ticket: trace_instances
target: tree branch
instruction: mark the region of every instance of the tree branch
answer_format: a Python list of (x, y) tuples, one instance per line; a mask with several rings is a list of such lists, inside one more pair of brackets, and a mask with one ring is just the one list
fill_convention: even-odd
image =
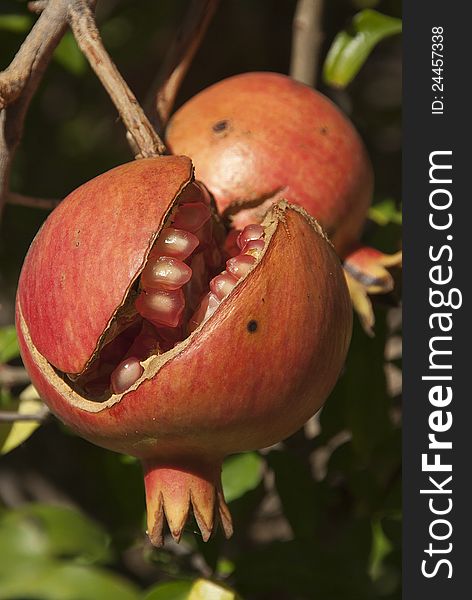
[(50, 0), (36, 0), (28, 2), (28, 9), (32, 12), (39, 14), (45, 9), (49, 1)]
[(8, 365), (0, 364), (0, 386), (3, 386), (9, 388), (19, 385), (24, 385), (30, 383), (30, 378), (26, 370), (22, 367), (15, 367)]
[(316, 84), (320, 47), (323, 39), (321, 27), (321, 22), (323, 6), (323, 0), (298, 0), (293, 22), (292, 35), (292, 48), (290, 70), (290, 75), (296, 80), (311, 86), (315, 88)]
[(11, 423), (21, 421), (38, 421), (42, 422), (46, 420), (46, 419), (50, 413), (49, 409), (44, 405), (37, 413), (29, 414), (23, 414), (18, 412), (8, 411), (0, 411), (0, 423)]
[(68, 15), (68, 21), (78, 44), (109, 95), (118, 111), (132, 141), (133, 150), (138, 149), (138, 154), (135, 158), (154, 156), (165, 153), (166, 149), (164, 144), (155, 131), (143, 111), (132, 92), (122, 77), (103, 45), (92, 11), (85, 0), (71, 0)]
[(57, 199), (32, 197), (17, 193), (9, 192), (6, 198), (7, 203), (13, 205), (29, 207), (41, 209), (46, 210), (53, 210), (61, 201)]
[(202, 41), (218, 5), (219, 0), (192, 0), (184, 20), (168, 52), (163, 65), (154, 83), (146, 104), (150, 108), (151, 119), (158, 131), (163, 132), (173, 109), (179, 89), (191, 63)]
[(0, 218), (8, 190), (12, 161), (22, 133), (26, 113), (32, 97), (38, 86), (54, 50), (65, 32), (67, 24), (67, 14), (68, 0), (50, 0), (7, 69), (0, 74)]

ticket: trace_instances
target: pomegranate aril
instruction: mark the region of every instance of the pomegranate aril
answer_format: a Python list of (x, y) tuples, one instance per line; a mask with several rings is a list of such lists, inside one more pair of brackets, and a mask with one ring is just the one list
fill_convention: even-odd
[(204, 204), (200, 202), (193, 203), (186, 203), (179, 206), (172, 223), (174, 228), (181, 229), (194, 233), (200, 229), (205, 222), (209, 220), (211, 216), (210, 209)]
[(192, 278), (192, 271), (190, 267), (180, 260), (166, 256), (162, 256), (155, 258), (150, 258), (147, 263), (141, 275), (141, 286), (145, 289), (166, 288), (164, 289), (174, 290), (178, 289), (187, 283)]
[(226, 265), (228, 272), (238, 279), (244, 277), (250, 270), (256, 262), (255, 257), (248, 255), (241, 254), (241, 255), (231, 258), (226, 262)]
[(122, 361), (115, 369), (111, 375), (111, 386), (113, 393), (118, 394), (122, 393), (131, 387), (143, 374), (144, 370), (139, 361), (136, 357), (129, 357)]
[(185, 301), (182, 289), (176, 290), (162, 290), (142, 291), (135, 302), (136, 309), (142, 316), (150, 321), (155, 325), (162, 326), (176, 327), (179, 323), (185, 306)]
[(160, 256), (167, 256), (184, 260), (189, 257), (198, 245), (200, 240), (191, 232), (171, 227), (163, 229), (151, 252), (151, 257)]
[(263, 239), (259, 239), (255, 240), (251, 240), (245, 244), (245, 245), (241, 251), (242, 255), (254, 253), (256, 255), (260, 253), (264, 248), (265, 243)]
[(261, 238), (264, 234), (264, 229), (261, 225), (255, 224), (247, 225), (239, 235), (237, 241), (238, 246), (242, 249), (249, 241), (253, 240), (257, 240)]
[(213, 294), (220, 300), (222, 300), (230, 293), (237, 283), (238, 279), (231, 274), (226, 272), (224, 272), (219, 275), (213, 278), (210, 283), (210, 289)]
[(214, 294), (210, 292), (203, 299), (194, 314), (189, 320), (188, 327), (189, 333), (192, 333), (203, 322), (207, 319), (215, 312), (219, 305), (220, 301)]

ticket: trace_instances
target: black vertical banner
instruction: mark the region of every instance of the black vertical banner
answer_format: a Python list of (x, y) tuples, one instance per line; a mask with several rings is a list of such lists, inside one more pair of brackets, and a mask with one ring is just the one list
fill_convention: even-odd
[(404, 147), (403, 194), (404, 222), (404, 487), (404, 600), (471, 598), (472, 484), (472, 396), (470, 386), (472, 371), (472, 321), (470, 313), (470, 285), (472, 250), (472, 221), (469, 215), (472, 202), (472, 163), (471, 159), (472, 119), (469, 76), (472, 53), (472, 8), (469, 2), (404, 1)]

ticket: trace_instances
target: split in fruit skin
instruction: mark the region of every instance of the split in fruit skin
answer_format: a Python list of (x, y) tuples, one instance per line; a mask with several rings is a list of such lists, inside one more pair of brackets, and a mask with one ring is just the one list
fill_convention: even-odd
[[(152, 355), (168, 351), (194, 331), (217, 310), (221, 301), (228, 296), (241, 279), (247, 275), (256, 263), (264, 248), (264, 228), (259, 225), (248, 225), (238, 236), (239, 255), (228, 257), (226, 270), (222, 269), (222, 255), (212, 236), (212, 218), (209, 206), (205, 202), (191, 201), (186, 193), (185, 202), (179, 204), (168, 225), (164, 227), (149, 254), (148, 259), (139, 279), (139, 291), (134, 303), (137, 314), (135, 320), (130, 327), (133, 331), (131, 335), (121, 334), (106, 346), (107, 351), (101, 353), (92, 373), (81, 382), (83, 389), (92, 396), (99, 396), (110, 391), (115, 394), (122, 394), (132, 387), (143, 375), (144, 369), (141, 363)], [(217, 275), (210, 277), (215, 270), (219, 271)], [(199, 295), (195, 303), (195, 291)]]

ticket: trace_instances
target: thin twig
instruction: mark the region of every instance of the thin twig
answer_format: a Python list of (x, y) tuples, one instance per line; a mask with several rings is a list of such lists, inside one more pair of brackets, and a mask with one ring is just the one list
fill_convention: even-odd
[(164, 130), (174, 106), (179, 89), (191, 63), (202, 41), (218, 5), (219, 0), (192, 0), (184, 20), (168, 52), (163, 65), (152, 88), (145, 105), (149, 107), (152, 121), (160, 133)]
[(290, 73), (294, 79), (313, 87), (316, 85), (319, 57), (320, 48), (323, 38), (321, 23), (323, 7), (323, 0), (298, 0), (293, 22)]
[(42, 422), (46, 420), (50, 413), (49, 409), (44, 405), (38, 412), (31, 414), (23, 414), (18, 412), (8, 411), (0, 411), (0, 423), (10, 423), (24, 421), (37, 421)]
[(33, 0), (35, 1), (28, 2), (28, 10), (37, 14), (40, 14), (46, 7), (49, 1), (50, 0)]
[(32, 197), (17, 193), (9, 192), (7, 196), (7, 203), (13, 205), (35, 208), (46, 210), (53, 210), (62, 201), (57, 199), (43, 198)]
[(8, 191), (10, 174), (13, 158), (23, 130), (25, 116), (32, 97), (38, 86), (54, 50), (62, 37), (67, 25), (67, 11), (69, 0), (50, 0), (7, 69), (0, 74), (0, 218)]
[(115, 105), (133, 142), (133, 148), (140, 149), (137, 158), (159, 155), (165, 153), (166, 149), (164, 144), (155, 131), (143, 111), (132, 92), (124, 80), (108, 54), (103, 44), (92, 12), (85, 0), (72, 0), (69, 9), (69, 23), (79, 46)]
[(5, 365), (1, 364), (0, 367), (0, 386), (3, 386), (9, 388), (13, 387), (17, 385), (25, 385), (30, 383), (30, 378), (26, 370), (22, 367), (13, 367), (9, 365)]

